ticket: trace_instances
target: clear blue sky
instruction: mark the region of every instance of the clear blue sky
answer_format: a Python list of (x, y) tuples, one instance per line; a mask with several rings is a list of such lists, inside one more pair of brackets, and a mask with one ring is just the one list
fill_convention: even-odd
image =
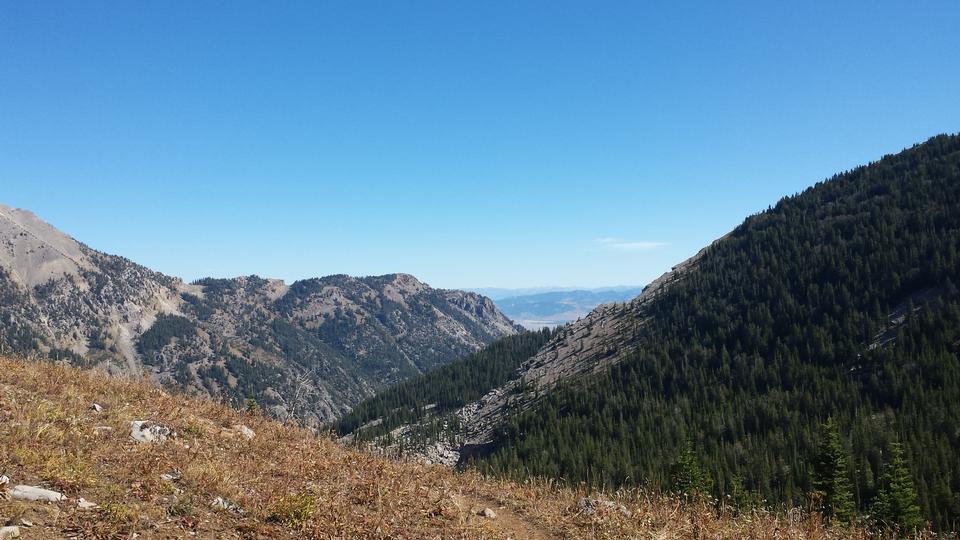
[(960, 2), (662, 2), (406, 2), (45, 2), (0, 0), (0, 202), (30, 210), (91, 246), (185, 278), (250, 274), (293, 279), (336, 273), (365, 275), (404, 271), (442, 287), (644, 284), (759, 210), (823, 178), (941, 133), (960, 131)]

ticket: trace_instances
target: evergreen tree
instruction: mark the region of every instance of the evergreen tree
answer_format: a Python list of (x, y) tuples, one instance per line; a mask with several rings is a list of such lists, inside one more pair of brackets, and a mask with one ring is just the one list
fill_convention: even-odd
[(738, 512), (747, 512), (762, 508), (764, 505), (763, 497), (755, 490), (750, 490), (746, 488), (740, 475), (734, 475), (731, 480), (727, 496), (730, 506)]
[(712, 492), (712, 480), (703, 469), (692, 442), (689, 442), (681, 453), (678, 460), (674, 465), (671, 475), (672, 484), (674, 492), (686, 498), (695, 498), (707, 496)]
[(879, 523), (892, 528), (896, 527), (904, 531), (912, 531), (924, 525), (921, 517), (911, 473), (899, 443), (892, 443), (890, 450), (891, 459), (884, 467), (879, 490), (874, 506), (875, 517)]
[(255, 416), (259, 416), (261, 413), (261, 409), (258, 403), (254, 396), (249, 396), (245, 401), (245, 409), (246, 413)]
[(831, 416), (822, 427), (822, 437), (814, 469), (815, 476), (813, 480), (814, 492), (820, 503), (825, 514), (841, 522), (850, 522), (855, 515), (855, 510), (852, 485), (850, 478), (849, 455), (843, 444), (836, 421)]

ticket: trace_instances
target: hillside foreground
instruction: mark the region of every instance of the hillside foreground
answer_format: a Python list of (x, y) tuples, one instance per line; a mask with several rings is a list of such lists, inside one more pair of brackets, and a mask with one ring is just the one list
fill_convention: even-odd
[[(0, 474), (9, 479), (0, 489), (0, 539), (19, 532), (21, 538), (657, 538), (867, 538), (866, 530), (826, 526), (817, 515), (795, 510), (784, 514), (762, 511), (737, 516), (710, 503), (688, 503), (639, 491), (599, 494), (537, 481), (519, 484), (410, 461), (393, 460), (343, 446), (327, 437), (207, 400), (169, 394), (143, 381), (109, 377), (53, 363), (0, 358)], [(149, 421), (176, 432), (164, 441), (138, 442), (130, 436), (133, 421)], [(67, 498), (55, 503), (24, 500), (11, 496), (17, 486), (36, 486), (62, 493)]]

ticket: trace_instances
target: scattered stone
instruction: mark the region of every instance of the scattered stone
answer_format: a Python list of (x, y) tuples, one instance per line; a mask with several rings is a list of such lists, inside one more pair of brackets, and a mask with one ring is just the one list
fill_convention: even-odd
[(8, 477), (5, 475), (0, 475), (0, 486), (3, 486), (9, 483), (9, 477)]
[(239, 506), (232, 502), (222, 497), (216, 497), (211, 503), (212, 507), (219, 510), (223, 510), (238, 514), (242, 514), (243, 510)]
[(489, 519), (496, 519), (497, 515), (495, 511), (488, 507), (476, 513), (479, 515)]
[(17, 538), (20, 538), (20, 532), (19, 527), (15, 526), (6, 526), (4, 527), (0, 527), (0, 540), (5, 540)]
[(174, 482), (179, 481), (182, 477), (182, 473), (178, 469), (174, 469), (160, 475), (160, 478), (165, 481)]
[(247, 439), (252, 440), (255, 436), (255, 432), (250, 428), (241, 424), (233, 425), (233, 429), (238, 433)]
[(103, 433), (112, 431), (114, 429), (110, 426), (95, 426), (94, 428), (94, 432), (97, 433)]
[(90, 409), (97, 413), (99, 413), (103, 411), (103, 407), (100, 405), (94, 402), (93, 404), (92, 402)]
[(21, 485), (17, 485), (7, 491), (11, 498), (19, 500), (25, 500), (43, 502), (57, 502), (67, 499), (64, 495), (58, 492), (33, 486)]
[(81, 497), (78, 499), (77, 504), (78, 509), (83, 510), (91, 510), (97, 508), (98, 506), (95, 502), (88, 501)]
[(625, 506), (612, 501), (595, 498), (582, 497), (578, 502), (578, 506), (581, 510), (589, 515), (594, 515), (599, 511), (616, 511), (629, 518), (633, 513)]
[(131, 437), (138, 442), (144, 442), (148, 443), (157, 442), (164, 442), (170, 437), (174, 437), (175, 433), (170, 427), (151, 421), (131, 421)]
[(32, 521), (26, 519), (20, 518), (19, 521), (19, 525), (28, 528), (33, 526), (34, 525)]

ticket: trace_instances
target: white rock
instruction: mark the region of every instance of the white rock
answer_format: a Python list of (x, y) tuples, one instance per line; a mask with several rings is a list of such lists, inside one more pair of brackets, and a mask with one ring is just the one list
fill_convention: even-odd
[(161, 474), (160, 477), (163, 481), (175, 482), (181, 479), (182, 473), (178, 469), (174, 469), (166, 473)]
[(167, 426), (151, 421), (131, 421), (131, 437), (138, 442), (144, 442), (148, 443), (155, 442), (162, 442), (167, 440), (167, 438), (175, 436), (175, 432)]
[(480, 515), (486, 518), (492, 519), (496, 519), (497, 515), (495, 511), (490, 508), (485, 508), (477, 514)]
[(9, 477), (8, 477), (5, 475), (0, 475), (0, 486), (3, 486), (9, 483)]
[(233, 425), (233, 429), (238, 433), (247, 439), (252, 440), (255, 436), (255, 432), (250, 428), (241, 424)]
[(98, 506), (95, 502), (88, 501), (81, 497), (77, 502), (77, 507), (82, 510), (91, 510), (97, 508)]
[(92, 403), (90, 408), (97, 413), (102, 412), (103, 408), (102, 406), (94, 402), (95, 403)]
[(211, 503), (212, 507), (219, 510), (223, 510), (239, 514), (243, 514), (243, 510), (239, 506), (232, 502), (222, 497), (216, 497)]
[(0, 540), (5, 540), (17, 538), (20, 538), (20, 532), (19, 527), (15, 526), (6, 526), (1, 528), (0, 529)]
[(8, 491), (11, 498), (20, 500), (24, 500), (44, 502), (58, 502), (67, 498), (64, 495), (58, 492), (33, 486), (21, 485), (17, 485)]
[(630, 517), (633, 513), (625, 506), (612, 501), (595, 498), (582, 497), (578, 502), (578, 507), (588, 515), (595, 515), (599, 510), (614, 511), (618, 512), (625, 516)]

